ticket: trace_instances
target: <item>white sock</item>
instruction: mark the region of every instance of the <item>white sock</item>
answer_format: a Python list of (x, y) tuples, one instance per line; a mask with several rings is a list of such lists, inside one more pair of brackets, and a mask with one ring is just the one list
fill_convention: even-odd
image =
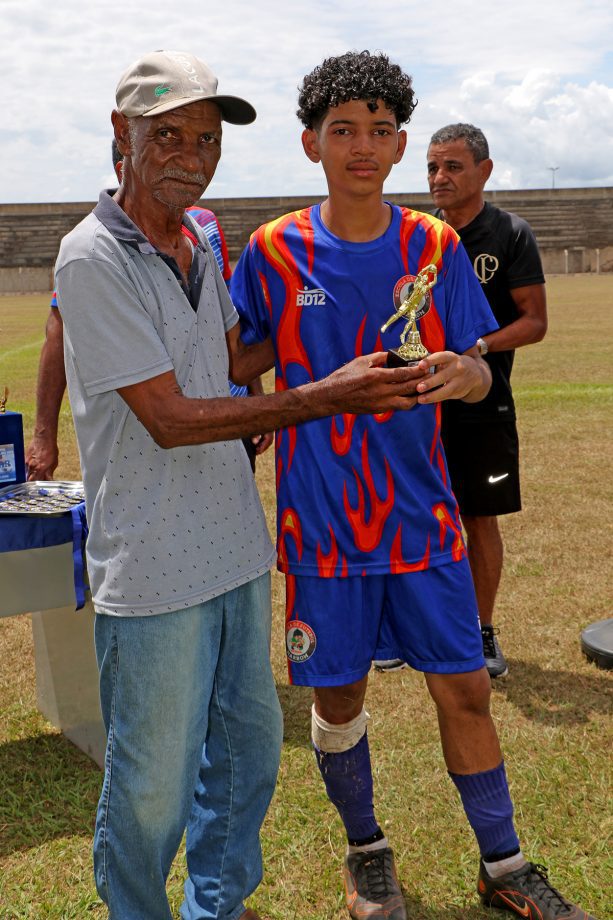
[(354, 854), (353, 853), (374, 851), (388, 847), (389, 845), (386, 837), (383, 838), (372, 843), (361, 846), (354, 846), (350, 844), (347, 844), (347, 855)]
[(498, 878), (508, 873), (516, 871), (522, 868), (527, 863), (525, 858), (520, 850), (517, 854), (501, 860), (492, 862), (483, 861), (487, 874), (492, 878)]

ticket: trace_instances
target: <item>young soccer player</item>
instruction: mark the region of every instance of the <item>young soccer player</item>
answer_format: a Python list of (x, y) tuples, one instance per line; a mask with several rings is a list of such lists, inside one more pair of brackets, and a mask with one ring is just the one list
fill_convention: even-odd
[(440, 438), (440, 403), (446, 399), (481, 400), (492, 381), (475, 343), (497, 325), (454, 230), (435, 218), (385, 203), (383, 182), (405, 151), (406, 133), (400, 126), (409, 120), (416, 102), (410, 78), (384, 55), (361, 52), (328, 59), (305, 78), (299, 97), (303, 147), (310, 160), (323, 166), (329, 197), (322, 204), (280, 217), (255, 231), (233, 276), (232, 295), (241, 314), (246, 341), (272, 338), (276, 353), (276, 386), (280, 391), (322, 377), (359, 354), (396, 347), (404, 322), (380, 329), (412, 293), (418, 274), (426, 289), (417, 309), (420, 337), (430, 353), (415, 369), (411, 412), (359, 417), (348, 415), (303, 424), (278, 434), (276, 449), (279, 566), (287, 578), (287, 654), (291, 683), (313, 686), (312, 740), (328, 794), (344, 821), (348, 842), (344, 866), (347, 905), (352, 918), (404, 920), (406, 912), (390, 846), (375, 816), (364, 697), (372, 658), (401, 658), (423, 672), (436, 705), (446, 766), (458, 789), (481, 850), (478, 890), (484, 902), (532, 919), (587, 918), (549, 886), (544, 870), (526, 861), (521, 853), (499, 744), (489, 710), (490, 681), (485, 667), (474, 590)]

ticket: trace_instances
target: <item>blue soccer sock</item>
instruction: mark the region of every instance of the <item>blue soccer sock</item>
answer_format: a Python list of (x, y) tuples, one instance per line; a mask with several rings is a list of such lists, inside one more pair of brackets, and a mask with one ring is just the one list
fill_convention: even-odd
[(319, 750), (314, 744), (314, 749), (318, 765), (323, 778), (328, 796), (337, 809), (344, 824), (350, 845), (361, 847), (374, 843), (384, 836), (375, 818), (373, 800), (373, 785), (367, 734), (365, 732), (355, 746), (339, 753), (330, 753)]
[(499, 766), (491, 770), (465, 775), (449, 773), (460, 794), (467, 817), (476, 836), (482, 857), (485, 861), (493, 862), (520, 852), (520, 843), (513, 824), (513, 806), (508, 787), (504, 761)]

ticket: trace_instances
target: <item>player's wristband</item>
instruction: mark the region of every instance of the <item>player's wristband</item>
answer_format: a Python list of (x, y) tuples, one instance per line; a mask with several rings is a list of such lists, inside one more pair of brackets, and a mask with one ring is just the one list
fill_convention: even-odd
[(479, 353), (482, 357), (488, 353), (488, 343), (481, 337), (477, 339), (477, 345)]

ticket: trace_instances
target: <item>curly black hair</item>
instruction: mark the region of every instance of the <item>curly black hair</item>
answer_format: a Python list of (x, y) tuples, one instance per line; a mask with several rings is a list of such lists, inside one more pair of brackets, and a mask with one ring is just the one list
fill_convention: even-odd
[(297, 115), (306, 128), (317, 129), (331, 107), (353, 100), (367, 100), (372, 112), (376, 110), (377, 100), (381, 99), (389, 110), (394, 112), (398, 125), (409, 121), (417, 103), (410, 76), (406, 74), (383, 53), (373, 53), (365, 50), (361, 52), (349, 52), (339, 56), (326, 59), (304, 78), (299, 94)]

